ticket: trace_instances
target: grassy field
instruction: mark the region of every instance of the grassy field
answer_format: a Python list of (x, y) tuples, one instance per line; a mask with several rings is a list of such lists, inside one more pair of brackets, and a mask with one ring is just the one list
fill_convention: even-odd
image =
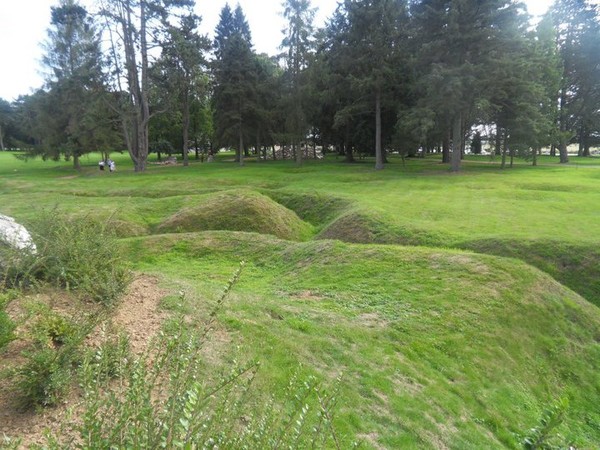
[(520, 160), (513, 169), (499, 170), (499, 159), (469, 158), (460, 174), (452, 174), (435, 158), (402, 161), (393, 159), (384, 171), (374, 171), (371, 160), (348, 165), (333, 158), (296, 167), (290, 162), (249, 162), (243, 169), (235, 165), (230, 154), (221, 154), (215, 163), (194, 163), (189, 168), (150, 164), (146, 174), (134, 174), (126, 156), (117, 157), (117, 173), (99, 172), (95, 155), (83, 160), (84, 169), (78, 174), (65, 162), (20, 161), (7, 153), (0, 153), (0, 211), (26, 223), (46, 209), (110, 220), (136, 271), (157, 275), (173, 294), (164, 300), (165, 309), (186, 313), (191, 324), (205, 316), (241, 260), (247, 261), (242, 276), (218, 318), (221, 342), (214, 366), (230, 364), (234, 358), (262, 361), (255, 388), (260, 398), (282, 398), (288, 378), (296, 371), (332, 386), (339, 377), (339, 405), (334, 423), (344, 441), (360, 440), (365, 448), (521, 448), (525, 437), (557, 399), (568, 398), (570, 406), (560, 427), (552, 432), (581, 448), (594, 448), (600, 440), (600, 200), (600, 159), (574, 159), (566, 167), (545, 156), (535, 168)]

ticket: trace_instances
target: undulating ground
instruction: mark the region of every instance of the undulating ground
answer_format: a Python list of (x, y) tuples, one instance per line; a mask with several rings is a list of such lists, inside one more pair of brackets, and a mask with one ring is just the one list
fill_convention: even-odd
[(117, 173), (100, 172), (92, 155), (79, 174), (66, 162), (21, 161), (6, 153), (0, 153), (0, 211), (26, 224), (46, 209), (61, 214), (94, 216), (116, 230), (135, 272), (158, 279), (166, 294), (156, 314), (184, 313), (192, 327), (210, 310), (241, 261), (246, 261), (241, 277), (219, 312), (215, 351), (207, 356), (207, 370), (216, 370), (237, 358), (262, 361), (254, 389), (260, 397), (281, 398), (292, 373), (315, 376), (327, 386), (339, 385), (340, 393), (334, 425), (345, 441), (360, 440), (366, 448), (520, 448), (530, 429), (539, 426), (543, 412), (560, 399), (569, 399), (564, 422), (552, 432), (553, 438), (580, 448), (595, 448), (600, 437), (600, 160), (583, 158), (563, 167), (548, 158), (534, 168), (521, 161), (512, 169), (500, 170), (498, 162), (483, 158), (466, 161), (462, 173), (452, 174), (435, 158), (403, 162), (393, 159), (384, 171), (374, 171), (370, 161), (347, 165), (333, 158), (296, 167), (292, 162), (249, 162), (241, 169), (225, 154), (214, 163), (192, 163), (191, 167), (150, 165), (146, 174), (133, 174), (125, 156), (117, 159)]

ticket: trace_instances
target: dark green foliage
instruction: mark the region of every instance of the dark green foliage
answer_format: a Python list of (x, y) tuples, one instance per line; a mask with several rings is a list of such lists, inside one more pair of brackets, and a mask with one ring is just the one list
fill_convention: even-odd
[(502, 100), (513, 97), (508, 89), (523, 85), (524, 73), (517, 83), (503, 73), (521, 73), (526, 55), (519, 51), (525, 31), (526, 20), (519, 12), (518, 5), (506, 0), (473, 1), (469, 0), (429, 0), (414, 3), (412, 8), (415, 37), (413, 42), (415, 55), (414, 65), (417, 82), (413, 85), (418, 96), (416, 113), (421, 117), (433, 117), (434, 121), (429, 121), (429, 131), (421, 138), (427, 138), (423, 144), (430, 146), (434, 138), (438, 143), (445, 138), (447, 146), (451, 135), (453, 145), (452, 170), (459, 170), (463, 150), (465, 132), (479, 119), (504, 106)]
[(385, 148), (390, 145), (396, 109), (405, 102), (408, 77), (406, 66), (408, 61), (407, 42), (408, 19), (406, 1), (379, 0), (372, 2), (359, 2), (347, 1), (340, 3), (327, 29), (327, 36), (321, 51), (327, 50), (324, 60), (331, 78), (329, 89), (335, 92), (331, 100), (334, 117), (332, 128), (338, 130), (348, 161), (352, 160), (352, 146), (362, 154), (376, 155), (376, 168), (381, 169), (385, 160)]
[(283, 16), (287, 21), (284, 38), (281, 45), (286, 68), (283, 78), (284, 82), (283, 87), (282, 109), (286, 117), (284, 125), (285, 135), (285, 141), (291, 143), (295, 154), (296, 163), (301, 165), (303, 157), (300, 145), (305, 138), (309, 128), (306, 118), (307, 103), (313, 100), (307, 95), (308, 79), (306, 75), (314, 48), (314, 30), (312, 26), (315, 10), (311, 5), (309, 0), (286, 0), (283, 4), (284, 11)]
[(0, 151), (4, 150), (8, 147), (10, 147), (11, 135), (13, 131), (14, 114), (14, 110), (10, 102), (0, 98)]
[(471, 153), (476, 154), (481, 154), (482, 149), (482, 145), (481, 134), (478, 132), (476, 132), (472, 139), (471, 144)]
[[(86, 10), (73, 0), (62, 0), (58, 6), (52, 8), (51, 27), (49, 31), (43, 63), (50, 73), (46, 76), (48, 89), (39, 105), (39, 137), (41, 144), (36, 151), (50, 157), (57, 157), (61, 154), (73, 159), (75, 168), (79, 169), (79, 156), (94, 150), (104, 150), (103, 145), (110, 134), (115, 134), (112, 124), (105, 119), (112, 117), (111, 111), (106, 108), (101, 97), (105, 95), (101, 69), (102, 56), (100, 46), (100, 40), (93, 23)], [(116, 144), (116, 139), (109, 139), (108, 145)]]
[(54, 406), (64, 397), (72, 380), (72, 372), (75, 361), (73, 357), (77, 354), (72, 346), (68, 345), (57, 349), (47, 347), (28, 352), (23, 355), (27, 362), (16, 371), (15, 379), (19, 394), (19, 404), (24, 409), (40, 406)]
[[(256, 58), (252, 49), (251, 38), (246, 20), (239, 4), (233, 16), (226, 12), (227, 7), (222, 11), (221, 20), (217, 27), (217, 37), (215, 41), (217, 57), (213, 64), (214, 86), (213, 100), (214, 112), (215, 136), (218, 146), (236, 148), (236, 159), (242, 166), (247, 142), (256, 135), (254, 129), (258, 112), (258, 100), (257, 96), (258, 78)], [(223, 34), (222, 30), (231, 27), (230, 31)], [(232, 23), (224, 23), (226, 20)]]
[(177, 23), (171, 24), (168, 20), (164, 19), (165, 37), (162, 43), (162, 52), (161, 57), (151, 70), (156, 74), (157, 85), (162, 91), (163, 105), (171, 112), (170, 117), (176, 118), (175, 122), (181, 131), (182, 150), (184, 165), (188, 166), (188, 152), (190, 137), (192, 105), (199, 102), (206, 94), (208, 81), (204, 72), (207, 64), (204, 55), (211, 48), (208, 38), (199, 34), (198, 29), (202, 18), (190, 12), (179, 18)]
[(600, 96), (600, 69), (597, 64), (598, 47), (600, 40), (600, 23), (597, 3), (581, 0), (559, 0), (554, 3), (549, 13), (554, 26), (557, 31), (557, 41), (559, 48), (561, 76), (558, 100), (559, 104), (558, 120), (560, 132), (556, 143), (559, 149), (561, 163), (568, 162), (567, 146), (576, 138), (580, 145), (580, 155), (588, 156), (592, 136), (600, 132), (600, 119), (597, 106)]

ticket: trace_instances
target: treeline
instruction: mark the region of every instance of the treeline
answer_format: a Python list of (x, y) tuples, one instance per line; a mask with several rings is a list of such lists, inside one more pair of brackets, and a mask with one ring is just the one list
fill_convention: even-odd
[(187, 166), (190, 149), (206, 155), (224, 147), (234, 148), (240, 165), (250, 153), (264, 159), (293, 156), (299, 165), (305, 157), (316, 155), (316, 147), (340, 153), (350, 162), (358, 155), (374, 155), (377, 169), (383, 168), (389, 152), (407, 156), (439, 151), (453, 170), (458, 170), (467, 144), (476, 152), (481, 150), (481, 132), (503, 161), (516, 155), (534, 158), (544, 146), (568, 163), (567, 145), (579, 143), (579, 154), (587, 157), (600, 138), (600, 24), (597, 7), (587, 0), (558, 0), (534, 28), (523, 4), (508, 0), (342, 0), (324, 28), (313, 28), (315, 10), (308, 0), (284, 0), (282, 7), (286, 22), (280, 56), (257, 54), (253, 49), (252, 34), (241, 7), (223, 7), (213, 42), (199, 32), (201, 17), (195, 14), (195, 0), (99, 0), (93, 16), (74, 0), (63, 0), (53, 8), (43, 62), (47, 74), (45, 87), (12, 103), (0, 100), (0, 148), (15, 147), (50, 158), (71, 157), (76, 168), (86, 152), (128, 149), (136, 171), (144, 171), (149, 153), (181, 153)]

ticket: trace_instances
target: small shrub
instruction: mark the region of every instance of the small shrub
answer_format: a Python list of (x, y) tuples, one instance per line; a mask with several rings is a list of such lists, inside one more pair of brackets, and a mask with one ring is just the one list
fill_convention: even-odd
[(32, 227), (34, 239), (38, 245), (37, 270), (32, 271), (37, 277), (69, 290), (75, 290), (95, 301), (105, 304), (111, 304), (120, 297), (129, 283), (131, 278), (118, 246), (116, 238), (104, 224), (90, 218), (70, 218), (56, 212), (42, 214)]
[(14, 370), (13, 377), (19, 396), (19, 402), (22, 409), (27, 409), (40, 406), (44, 407), (56, 405), (64, 396), (68, 390), (78, 365), (82, 358), (82, 343), (94, 324), (93, 320), (82, 320), (78, 322), (51, 311), (46, 305), (36, 304), (31, 307), (35, 315), (30, 319), (31, 327), (26, 331), (32, 339), (32, 347), (21, 354), (25, 359), (25, 363)]
[(35, 274), (38, 269), (37, 264), (37, 259), (36, 255), (29, 251), (21, 250), (7, 246), (0, 242), (0, 291), (9, 289), (26, 287), (35, 281)]
[(115, 378), (120, 377), (125, 373), (130, 360), (130, 353), (129, 338), (124, 332), (115, 330), (112, 326), (104, 324), (101, 328), (101, 332), (104, 339), (97, 348), (91, 349), (87, 352), (82, 365), (83, 372), (88, 374), (87, 378), (89, 379), (92, 372), (94, 378), (102, 381)]
[(17, 386), (20, 394), (20, 404), (23, 409), (39, 406), (52, 406), (57, 404), (66, 392), (71, 379), (72, 362), (71, 349), (63, 347), (59, 350), (51, 348), (43, 348), (24, 353), (27, 362), (16, 371)]
[(70, 319), (55, 313), (49, 311), (39, 317), (32, 330), (33, 336), (37, 342), (43, 346), (52, 347), (63, 345), (76, 338), (77, 334), (77, 329), (75, 324)]

